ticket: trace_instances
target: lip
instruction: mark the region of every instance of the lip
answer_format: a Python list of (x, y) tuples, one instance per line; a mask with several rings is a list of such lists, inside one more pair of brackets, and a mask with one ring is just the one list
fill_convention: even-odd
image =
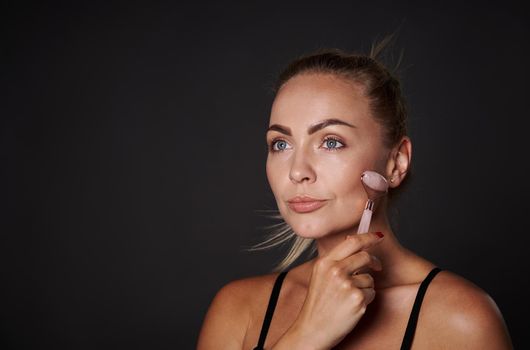
[(290, 209), (298, 213), (308, 213), (317, 210), (326, 204), (327, 200), (323, 200), (317, 199), (307, 196), (297, 196), (287, 201), (287, 203)]

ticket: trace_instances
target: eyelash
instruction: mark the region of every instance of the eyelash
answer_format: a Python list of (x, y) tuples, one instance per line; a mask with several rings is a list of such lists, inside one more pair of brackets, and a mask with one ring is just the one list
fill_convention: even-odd
[[(327, 136), (322, 140), (321, 145), (322, 145), (328, 141), (335, 141), (341, 144), (342, 146), (334, 148), (323, 148), (326, 150), (331, 152), (340, 150), (341, 149), (346, 147), (346, 144), (340, 139), (336, 137), (332, 136)], [(279, 153), (285, 151), (283, 150), (275, 150), (274, 147), (278, 141), (283, 141), (287, 143), (287, 141), (281, 138), (276, 138), (271, 141), (271, 142), (268, 148), (271, 153)]]

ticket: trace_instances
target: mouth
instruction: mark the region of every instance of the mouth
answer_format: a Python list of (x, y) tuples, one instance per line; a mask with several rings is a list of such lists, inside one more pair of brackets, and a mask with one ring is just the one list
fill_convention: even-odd
[(297, 196), (287, 201), (288, 207), (292, 210), (298, 213), (307, 213), (315, 211), (319, 209), (326, 204), (327, 200), (316, 199), (308, 196)]

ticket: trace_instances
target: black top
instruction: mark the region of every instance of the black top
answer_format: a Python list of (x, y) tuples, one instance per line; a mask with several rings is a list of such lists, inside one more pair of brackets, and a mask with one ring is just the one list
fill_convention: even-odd
[[(401, 350), (407, 350), (411, 347), (423, 298), (429, 284), (435, 276), (441, 269), (437, 267), (434, 267), (422, 282), (418, 290), (404, 335), (401, 347)], [(258, 343), (254, 350), (263, 350), (263, 348), (277, 302), (281, 287), (284, 279), (288, 271), (283, 271), (278, 276), (276, 280), (270, 297), (269, 302), (263, 323)]]

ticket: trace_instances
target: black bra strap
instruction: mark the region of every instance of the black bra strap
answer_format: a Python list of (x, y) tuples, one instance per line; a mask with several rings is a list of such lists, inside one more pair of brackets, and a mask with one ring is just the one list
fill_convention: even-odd
[(282, 271), (277, 277), (270, 297), (267, 309), (263, 323), (258, 344), (254, 350), (262, 350), (264, 345), (265, 341), (274, 312), (277, 302), (281, 287), (284, 279), (288, 271)]
[(430, 282), (441, 269), (437, 267), (435, 267), (422, 282), (419, 288), (409, 319), (403, 340), (401, 347), (401, 350), (407, 350), (411, 347), (416, 327), (421, 306), (425, 293)]

